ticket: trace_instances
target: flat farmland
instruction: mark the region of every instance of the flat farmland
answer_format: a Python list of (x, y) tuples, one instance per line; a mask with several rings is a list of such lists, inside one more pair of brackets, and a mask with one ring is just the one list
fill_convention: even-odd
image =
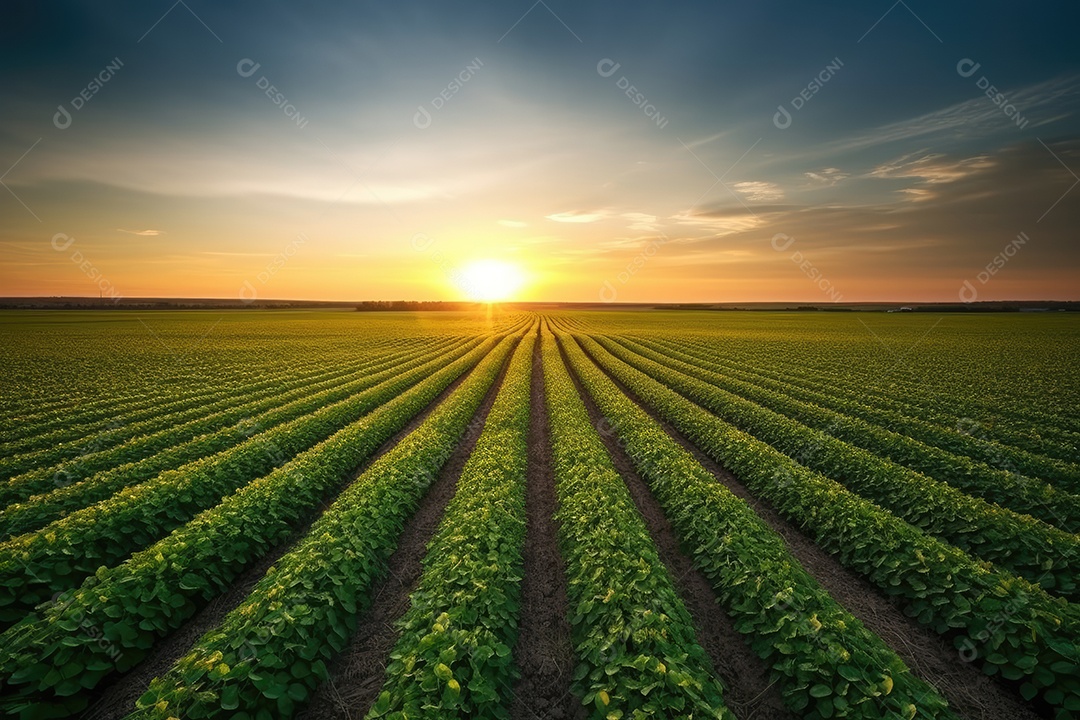
[(489, 313), (305, 311), (25, 311), (0, 313), (0, 716), (16, 718), (239, 718), (830, 718), (1069, 719), (1080, 715), (1080, 321), (1071, 313), (914, 313), (621, 310), (536, 312), (493, 306)]

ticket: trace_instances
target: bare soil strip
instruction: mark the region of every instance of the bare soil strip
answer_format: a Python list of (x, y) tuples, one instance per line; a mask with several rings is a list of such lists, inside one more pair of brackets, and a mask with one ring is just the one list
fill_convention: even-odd
[(554, 518), (557, 502), (551, 466), (551, 452), (540, 345), (537, 341), (534, 350), (530, 404), (529, 455), (526, 494), (527, 525), (524, 549), (519, 634), (512, 656), (522, 675), (513, 688), (514, 697), (510, 709), (514, 720), (557, 720), (587, 717), (585, 709), (570, 690), (574, 661), (568, 617), (565, 565), (558, 547), (556, 522)]
[(416, 512), (405, 524), (397, 548), (389, 558), (387, 574), (372, 589), (372, 603), (358, 619), (357, 627), (347, 647), (329, 667), (330, 677), (319, 688), (306, 708), (296, 716), (298, 720), (358, 720), (364, 717), (377, 699), (383, 685), (390, 652), (400, 636), (394, 623), (408, 610), (410, 594), (422, 574), (422, 560), (454, 493), (463, 468), (477, 441), (509, 367), (509, 355), (500, 372), (456, 448), (422, 499)]
[(906, 615), (874, 586), (816, 545), (812, 539), (777, 513), (770, 505), (755, 498), (736, 477), (710, 458), (655, 413), (617, 379), (608, 375), (618, 388), (653, 417), (671, 437), (690, 452), (722, 484), (749, 504), (770, 527), (784, 538), (790, 552), (817, 581), (842, 605), (898, 654), (915, 675), (937, 689), (958, 715), (967, 720), (1035, 720), (1040, 717), (1014, 692), (985, 675), (974, 664), (962, 662), (958, 652), (949, 641)]
[[(229, 589), (192, 617), (181, 627), (155, 644), (150, 653), (136, 668), (95, 690), (96, 698), (81, 716), (81, 720), (119, 720), (134, 710), (136, 701), (146, 690), (151, 680), (163, 674), (180, 658), (185, 655), (203, 634), (218, 625), (227, 614), (241, 604), (272, 565), (306, 535), (312, 525), (336, 499), (345, 490), (373, 463), (419, 426), (468, 376), (467, 371), (440, 393), (433, 402), (407, 423), (405, 427), (384, 443), (369, 460), (352, 472), (347, 481), (336, 491), (326, 498), (311, 520), (296, 530), (287, 541), (272, 550), (237, 578)], [(489, 407), (486, 398), (484, 408)]]
[[(600, 432), (600, 437), (612, 458), (649, 530), (660, 556), (693, 620), (697, 639), (708, 655), (725, 688), (724, 703), (739, 719), (770, 720), (790, 720), (797, 717), (784, 706), (782, 695), (770, 678), (770, 668), (752, 651), (723, 609), (707, 577), (695, 567), (691, 558), (683, 552), (677, 536), (658, 502), (634, 467), (628, 455), (612, 434)], [(584, 401), (593, 427), (601, 427), (602, 416), (591, 397), (571, 369), (571, 374), (578, 392)], [(564, 351), (563, 360), (569, 365)]]

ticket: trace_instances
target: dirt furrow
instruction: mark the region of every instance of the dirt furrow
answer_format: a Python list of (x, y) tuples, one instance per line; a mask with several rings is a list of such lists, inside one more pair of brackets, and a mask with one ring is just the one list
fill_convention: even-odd
[[(782, 695), (770, 678), (770, 668), (752, 651), (718, 602), (717, 597), (708, 579), (682, 550), (678, 537), (658, 502), (634, 467), (628, 455), (613, 434), (600, 432), (600, 436), (619, 473), (623, 478), (681, 598), (694, 621), (698, 642), (706, 651), (725, 687), (724, 702), (740, 720), (790, 720), (796, 717), (783, 704)], [(578, 392), (583, 399), (593, 427), (607, 427), (594, 401), (571, 368), (571, 374)], [(560, 345), (564, 362), (570, 367), (567, 356)]]
[(409, 596), (423, 572), (422, 561), (455, 490), (463, 468), (472, 452), (509, 367), (509, 355), (499, 374), (453, 452), (422, 499), (416, 513), (405, 523), (398, 546), (389, 558), (387, 573), (372, 589), (372, 604), (359, 616), (357, 627), (347, 647), (329, 666), (330, 676), (319, 688), (306, 708), (296, 716), (298, 720), (357, 720), (365, 716), (378, 697), (384, 683), (389, 654), (400, 636), (395, 623), (409, 608)]
[(551, 462), (551, 451), (541, 355), (541, 344), (537, 342), (534, 349), (530, 399), (529, 455), (526, 494), (527, 525), (524, 549), (519, 634), (512, 656), (522, 675), (513, 688), (514, 696), (510, 709), (514, 720), (554, 720), (586, 717), (585, 709), (570, 691), (574, 660), (570, 634), (565, 566), (558, 545), (556, 522), (554, 516), (557, 505)]

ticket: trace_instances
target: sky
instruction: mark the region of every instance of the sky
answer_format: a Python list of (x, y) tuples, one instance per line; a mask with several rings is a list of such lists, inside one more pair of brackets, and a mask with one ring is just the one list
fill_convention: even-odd
[(457, 300), (469, 295), (477, 261), (523, 275), (516, 299), (589, 302), (914, 301), (1080, 299), (1080, 47), (1074, 38), (1080, 15), (1077, 3), (870, 1), (816, 4), (787, 1), (582, 3), (563, 0), (446, 3), (129, 1), (99, 2), (5, 2), (0, 37), (0, 296), (55, 296)]

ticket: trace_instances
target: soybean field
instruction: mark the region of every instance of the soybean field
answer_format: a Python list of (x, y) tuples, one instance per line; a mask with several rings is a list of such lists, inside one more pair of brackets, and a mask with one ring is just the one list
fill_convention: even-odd
[(25, 311), (0, 313), (0, 718), (106, 720), (425, 718), (805, 718), (1080, 719), (1080, 323), (1071, 313), (938, 313), (530, 310), (494, 305), (488, 312), (214, 311)]

